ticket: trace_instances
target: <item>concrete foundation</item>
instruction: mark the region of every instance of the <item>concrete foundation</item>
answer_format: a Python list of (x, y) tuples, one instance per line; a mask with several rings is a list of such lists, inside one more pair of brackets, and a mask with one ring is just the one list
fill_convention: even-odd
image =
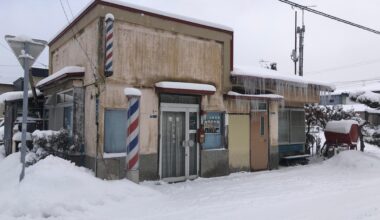
[(200, 175), (203, 177), (212, 177), (228, 175), (229, 173), (228, 151), (228, 149), (219, 149), (217, 150), (203, 150), (202, 149), (201, 154)]

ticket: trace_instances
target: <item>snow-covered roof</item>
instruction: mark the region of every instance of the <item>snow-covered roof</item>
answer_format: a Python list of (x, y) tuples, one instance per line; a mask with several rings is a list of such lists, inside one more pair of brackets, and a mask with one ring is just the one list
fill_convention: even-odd
[(49, 44), (56, 40), (59, 35), (82, 15), (87, 12), (85, 11), (94, 4), (105, 4), (113, 6), (121, 6), (127, 9), (132, 9), (143, 16), (146, 14), (155, 15), (161, 17), (166, 17), (173, 20), (178, 20), (187, 22), (191, 24), (196, 24), (201, 25), (206, 27), (210, 27), (227, 31), (234, 31), (231, 27), (202, 20), (198, 19), (170, 13), (155, 9), (134, 4), (116, 0), (93, 0), (85, 7), (73, 18), (71, 23), (67, 25), (63, 28), (51, 39)]
[(84, 67), (74, 66), (67, 66), (58, 71), (43, 79), (36, 84), (36, 87), (41, 87), (44, 85), (48, 84), (53, 81), (63, 78), (67, 76), (70, 76), (70, 74), (77, 73), (84, 73), (85, 69)]
[(362, 112), (375, 113), (380, 114), (380, 110), (373, 108), (371, 108), (364, 104), (356, 103), (358, 104), (349, 104), (341, 105), (344, 111), (349, 111), (353, 110), (355, 112)]
[(193, 83), (175, 82), (163, 81), (155, 84), (155, 85), (157, 88), (168, 89), (180, 90), (197, 91), (202, 91), (206, 92), (215, 93), (216, 89), (213, 85), (205, 84)]
[(372, 92), (376, 91), (380, 91), (380, 81), (363, 81), (365, 82), (357, 83), (358, 82), (352, 83), (346, 83), (342, 85), (336, 85), (336, 90), (333, 92), (326, 95), (334, 95), (349, 94), (350, 92), (354, 92), (359, 90), (362, 91), (372, 91)]
[(127, 96), (141, 96), (141, 94), (142, 94), (140, 90), (135, 88), (125, 88), (124, 90), (124, 94)]
[(257, 95), (245, 94), (241, 94), (236, 92), (230, 91), (226, 94), (229, 96), (236, 97), (246, 98), (250, 98), (254, 99), (256, 98), (271, 99), (277, 99), (275, 100), (283, 99), (284, 97), (280, 95), (274, 94), (261, 94)]
[(267, 79), (271, 79), (285, 81), (297, 84), (309, 85), (307, 84), (318, 85), (324, 87), (325, 87), (330, 90), (334, 90), (335, 86), (332, 84), (314, 80), (307, 79), (307, 78), (290, 74), (280, 73), (282, 72), (272, 70), (270, 69), (260, 67), (250, 66), (249, 67), (245, 66), (246, 67), (234, 67), (234, 69), (231, 73), (232, 76), (244, 76), (260, 78)]
[[(19, 100), (23, 99), (23, 91), (10, 91), (12, 92), (7, 92), (0, 95), (0, 104), (4, 104), (5, 101), (10, 101)], [(28, 98), (33, 97), (33, 94), (31, 90), (29, 90), (28, 93)], [(36, 91), (36, 92), (38, 96), (42, 94), (37, 88)]]
[(342, 120), (338, 121), (330, 121), (326, 124), (325, 131), (339, 133), (345, 134), (349, 133), (353, 124), (354, 124), (358, 125), (358, 122), (354, 120)]

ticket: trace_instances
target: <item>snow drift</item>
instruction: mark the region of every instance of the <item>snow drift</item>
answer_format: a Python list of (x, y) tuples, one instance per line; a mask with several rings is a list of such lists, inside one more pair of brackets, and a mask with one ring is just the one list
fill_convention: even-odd
[(137, 185), (126, 180), (106, 181), (95, 178), (88, 169), (77, 167), (71, 163), (56, 157), (50, 156), (34, 165), (27, 168), (24, 181), (19, 183), (18, 178), (21, 167), (19, 161), (20, 153), (13, 154), (0, 161), (0, 219), (90, 219), (110, 219), (114, 220), (123, 219), (163, 219), (167, 220), (188, 219), (264, 219), (268, 220), (281, 219), (311, 219), (315, 220), (324, 219), (380, 219), (380, 198), (377, 193), (380, 180), (378, 173), (380, 169), (380, 149), (367, 145), (365, 153), (357, 151), (345, 151), (328, 160), (304, 166), (289, 167), (278, 170), (249, 173), (239, 173), (217, 178), (200, 178), (194, 181), (190, 181), (174, 184), (166, 184), (154, 182), (147, 182)]
[(132, 213), (137, 210), (135, 206), (142, 207), (141, 202), (147, 203), (161, 194), (146, 187), (140, 186), (131, 182), (126, 180), (114, 181), (105, 181), (94, 177), (92, 172), (87, 169), (78, 167), (68, 161), (53, 156), (49, 156), (36, 164), (27, 168), (24, 181), (20, 183), (18, 181), (21, 168), (19, 153), (15, 153), (0, 161), (0, 219), (9, 219), (22, 217), (24, 219), (56, 218), (61, 219), (106, 219), (108, 218), (93, 215), (96, 209), (104, 209), (105, 213), (111, 210), (103, 207), (114, 207), (123, 204), (130, 208)]

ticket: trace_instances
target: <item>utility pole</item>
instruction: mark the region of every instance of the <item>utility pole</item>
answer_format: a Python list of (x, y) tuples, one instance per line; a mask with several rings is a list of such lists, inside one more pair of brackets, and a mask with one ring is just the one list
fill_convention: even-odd
[[(297, 27), (297, 12), (295, 12), (296, 18), (296, 35), (299, 34), (299, 75), (303, 77), (303, 69), (304, 41), (304, 35), (305, 31), (304, 18), (304, 12), (305, 10), (312, 13), (346, 24), (364, 30), (380, 35), (380, 31), (375, 30), (368, 27), (351, 22), (340, 18), (311, 8), (316, 6), (307, 6), (298, 4), (288, 0), (277, 0), (279, 1), (289, 5), (294, 9), (294, 8), (298, 8), (302, 10), (302, 27)], [(295, 37), (295, 50), (292, 51), (291, 58), (294, 61), (295, 65), (295, 75), (297, 75), (296, 72), (296, 62), (298, 61), (297, 52), (296, 53), (297, 47), (297, 37)]]
[(297, 12), (295, 9), (295, 36), (294, 38), (295, 42), (294, 49), (291, 54), (291, 59), (293, 60), (294, 64), (294, 74), (297, 75), (297, 63), (298, 59), (297, 54)]
[(303, 65), (304, 47), (304, 35), (305, 31), (304, 18), (304, 10), (302, 10), (302, 27), (297, 27), (297, 32), (299, 35), (299, 76), (303, 76)]

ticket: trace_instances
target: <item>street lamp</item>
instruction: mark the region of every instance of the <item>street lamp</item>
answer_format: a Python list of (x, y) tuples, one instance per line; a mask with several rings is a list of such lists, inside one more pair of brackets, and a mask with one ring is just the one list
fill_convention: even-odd
[(22, 128), (22, 138), (21, 157), (22, 169), (19, 181), (23, 180), (25, 173), (25, 167), (26, 145), (26, 131), (27, 127), (28, 105), (28, 100), (29, 70), (30, 68), (46, 46), (47, 42), (42, 40), (34, 39), (24, 36), (17, 36), (6, 35), (5, 39), (11, 48), (21, 65), (24, 70), (23, 100), (23, 105)]

